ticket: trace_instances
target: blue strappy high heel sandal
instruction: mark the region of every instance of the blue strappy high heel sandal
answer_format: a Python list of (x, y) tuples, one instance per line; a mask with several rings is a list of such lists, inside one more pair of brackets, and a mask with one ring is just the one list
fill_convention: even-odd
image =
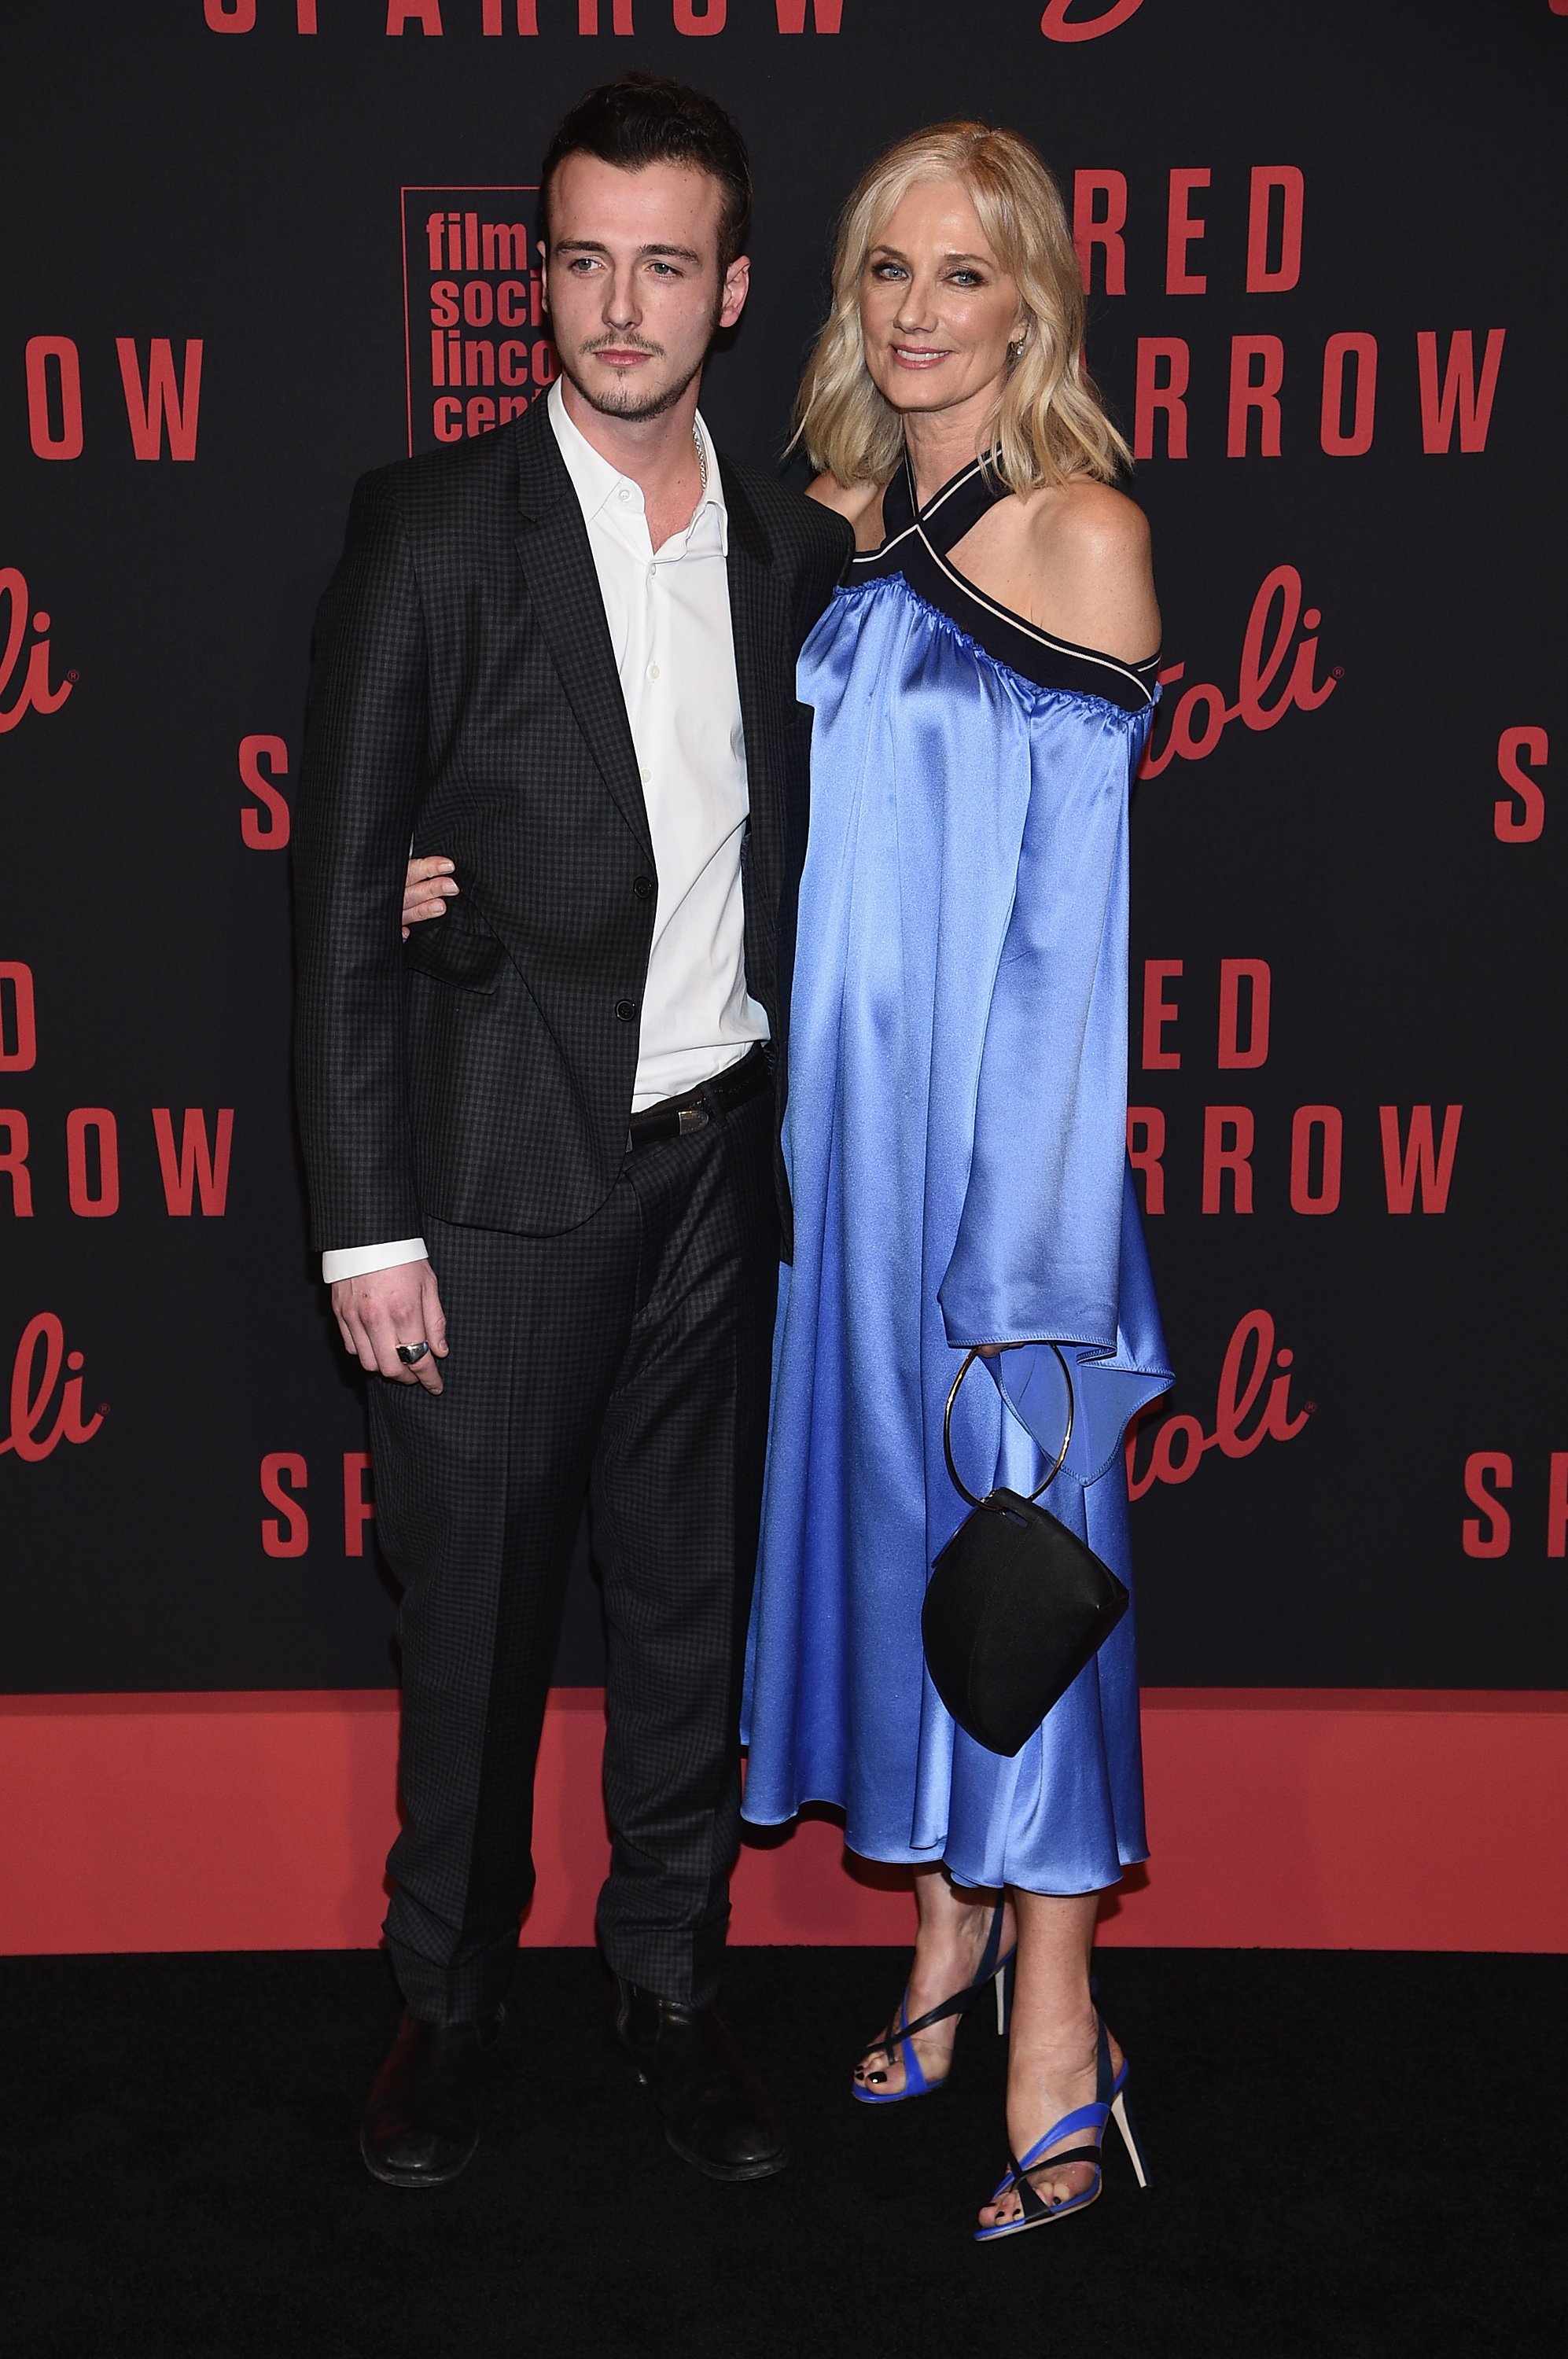
[[(974, 2230), (976, 2242), (996, 2241), (1062, 2218), (1097, 2200), (1103, 2177), (1101, 2142), (1106, 2122), (1114, 2119), (1124, 2140), (1140, 2189), (1149, 2183), (1124, 2093), (1128, 2069), (1126, 2059), (1113, 2076), (1107, 2034), (1102, 2019), (1097, 2017), (1096, 2101), (1061, 2118), (1019, 2160), (1009, 2153), (1009, 2170), (989, 2199), (994, 2203), (1011, 2189), (1016, 2190), (1021, 2206), (1019, 2216), (1003, 2223)], [(1044, 2162), (1049, 2149), (1062, 2138), (1081, 2131), (1094, 2132), (1094, 2139), (1049, 2157), (1051, 2169), (1071, 2164), (1091, 2164), (1094, 2171), (1092, 2182), (1082, 2192), (1048, 2205), (1027, 2175)]]
[(885, 2105), (933, 2093), (945, 2085), (946, 2075), (935, 2082), (927, 2081), (913, 2044), (914, 2038), (935, 2024), (954, 2016), (963, 2016), (989, 1983), (996, 1984), (998, 2034), (1006, 2033), (1009, 1988), (1016, 1948), (999, 1956), (1006, 1896), (996, 1901), (978, 1973), (973, 1984), (912, 2022), (907, 2021), (908, 1984), (900, 2000), (892, 2025), (863, 2049), (860, 2063), (879, 2051), (891, 2057), (896, 2049), (903, 2047), (905, 2085), (898, 2091), (876, 2090), (869, 2083), (887, 2078), (886, 2072), (868, 2073), (852, 2083), (852, 2093), (859, 2103)]

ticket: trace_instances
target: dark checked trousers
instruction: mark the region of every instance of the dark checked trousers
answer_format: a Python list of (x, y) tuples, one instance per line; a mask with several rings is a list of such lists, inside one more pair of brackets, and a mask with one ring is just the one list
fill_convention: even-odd
[(406, 1821), (387, 1862), (396, 1886), (385, 1929), (398, 1983), (416, 2018), (478, 2019), (504, 1995), (534, 1874), (530, 1854), (534, 1766), (575, 1531), (589, 1495), (608, 1630), (604, 1797), (614, 1848), (597, 1913), (600, 1940), (612, 1970), (669, 1999), (706, 2006), (715, 1995), (728, 1916), (728, 1876), (739, 1834), (738, 1692), (758, 1528), (778, 1247), (768, 1092), (699, 1129), (630, 1153), (609, 1200), (576, 1231), (541, 1240), (426, 1220), (425, 1234), (449, 1324), (443, 1393), (379, 1382), (371, 1394), (379, 1534), (405, 1590), (399, 1623), (404, 1691), (398, 1783)]

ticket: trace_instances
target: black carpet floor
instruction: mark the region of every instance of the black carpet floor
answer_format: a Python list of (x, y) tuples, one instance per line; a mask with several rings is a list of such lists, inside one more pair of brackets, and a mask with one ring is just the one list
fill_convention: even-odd
[(1000, 2171), (1003, 2046), (979, 2008), (961, 2033), (954, 2082), (937, 2099), (875, 2113), (848, 2100), (847, 2062), (896, 1997), (903, 1958), (887, 1951), (737, 1951), (725, 2010), (787, 2106), (796, 2162), (779, 2180), (739, 2188), (705, 2182), (677, 2161), (608, 2034), (606, 1983), (590, 1952), (523, 1952), (480, 2154), (451, 2189), (405, 2195), (372, 2183), (356, 2155), (356, 2109), (396, 2020), (385, 1964), (366, 1953), (4, 1961), (1, 1967), (0, 2350), (10, 2359), (278, 2359), (278, 2354), (420, 2354), (420, 2359), (670, 2354), (683, 2359), (776, 2359), (822, 2354), (1214, 2359), (1347, 2359), (1568, 2351), (1563, 2105), (1568, 2077), (1568, 1960), (1517, 1957), (1118, 1951), (1101, 1954), (1101, 2002), (1134, 2062), (1130, 2087), (1154, 2183), (1141, 2195), (1117, 2146), (1100, 2203), (1076, 2218), (989, 2249), (969, 2241), (975, 2209)]

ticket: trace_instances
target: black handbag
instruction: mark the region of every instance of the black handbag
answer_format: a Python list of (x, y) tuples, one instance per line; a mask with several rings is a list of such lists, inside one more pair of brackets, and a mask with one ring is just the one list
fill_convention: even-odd
[(1074, 1408), (1072, 1380), (1064, 1356), (1052, 1343), (1068, 1386), (1067, 1427), (1061, 1451), (1042, 1482), (1028, 1498), (1002, 1486), (980, 1500), (964, 1485), (953, 1461), (951, 1430), (953, 1408), (964, 1376), (980, 1353), (969, 1350), (948, 1397), (943, 1423), (944, 1455), (952, 1481), (974, 1509), (936, 1558), (921, 1611), (925, 1658), (933, 1684), (952, 1717), (984, 1747), (1005, 1756), (1016, 1756), (1108, 1636), (1130, 1603), (1128, 1591), (1113, 1571), (1062, 1522), (1035, 1504), (1063, 1465), (1073, 1433)]

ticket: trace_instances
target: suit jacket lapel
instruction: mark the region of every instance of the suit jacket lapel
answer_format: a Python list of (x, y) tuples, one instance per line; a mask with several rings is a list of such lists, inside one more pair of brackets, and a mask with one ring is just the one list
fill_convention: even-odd
[(611, 795), (652, 861), (652, 847), (638, 768), (585, 523), (542, 401), (527, 413), (517, 440), (520, 519), (517, 545), (540, 631), (584, 738)]

